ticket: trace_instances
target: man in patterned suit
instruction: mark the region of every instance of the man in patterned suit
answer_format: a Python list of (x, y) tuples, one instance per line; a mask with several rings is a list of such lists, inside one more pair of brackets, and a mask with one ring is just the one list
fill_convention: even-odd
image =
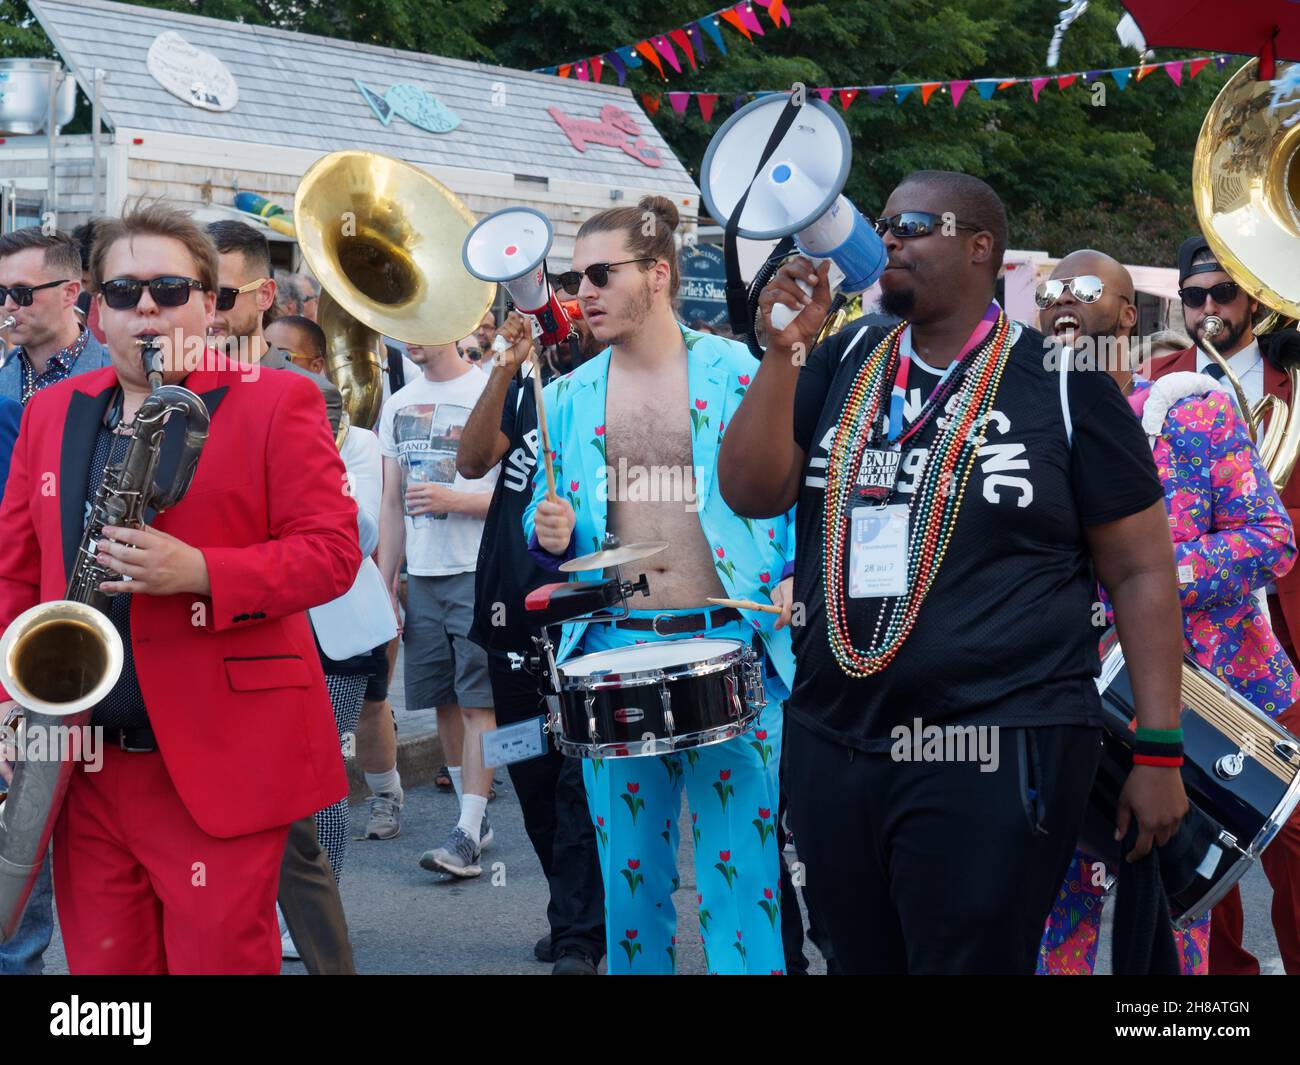
[(545, 400), (559, 499), (549, 501), (542, 463), (523, 522), (535, 555), (547, 566), (599, 549), (608, 530), (623, 542), (666, 541), (670, 547), (645, 561), (650, 594), (626, 620), (606, 625), (566, 624), (559, 656), (623, 647), (658, 639), (698, 636), (759, 642), (769, 663), (768, 702), (756, 727), (742, 737), (680, 754), (584, 761), (584, 777), (596, 826), (606, 897), (610, 973), (672, 973), (675, 963), (676, 825), (682, 784), (690, 800), (697, 858), (697, 892), (707, 965), (715, 973), (765, 973), (785, 970), (781, 933), (777, 773), (780, 757), (783, 700), (794, 672), (786, 614), (744, 617), (734, 608), (709, 607), (708, 596), (789, 602), (783, 571), (793, 546), (789, 515), (755, 523), (736, 517), (716, 489), (716, 457), (725, 427), (758, 365), (741, 344), (683, 329), (670, 304), (679, 282), (673, 236), (678, 214), (669, 200), (648, 196), (637, 207), (605, 210), (583, 224), (574, 247), (574, 271), (557, 279), (579, 302), (594, 337), (610, 348), (546, 389)]

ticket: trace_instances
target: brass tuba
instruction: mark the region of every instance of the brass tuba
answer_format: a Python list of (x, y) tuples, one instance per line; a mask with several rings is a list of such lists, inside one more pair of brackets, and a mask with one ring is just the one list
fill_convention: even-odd
[(408, 343), (432, 345), (455, 342), (471, 334), (491, 305), (495, 286), (468, 275), (461, 263), (461, 247), (476, 219), (452, 192), (421, 168), (375, 152), (348, 149), (322, 157), (306, 172), (295, 194), (293, 215), (302, 256), (322, 287), (318, 320), (328, 339), (327, 372), (343, 394), (345, 411), (352, 424), (373, 428), (382, 398), (382, 345), (384, 336)]
[[(111, 691), (124, 665), (122, 640), (107, 615), (108, 597), (98, 585), (117, 576), (97, 560), (95, 549), (106, 525), (140, 527), (151, 509), (156, 514), (178, 502), (187, 492), (208, 433), (209, 413), (200, 397), (178, 385), (162, 385), (157, 343), (141, 345), (152, 388), (131, 422), (131, 438), (121, 462), (106, 468), (78, 549), (65, 599), (36, 605), (14, 619), (0, 639), (0, 682), (23, 710), (17, 739), (20, 747), (30, 729), (40, 728), (55, 739), (46, 744), (47, 757), (39, 761), (18, 760), (7, 796), (0, 807), (0, 942), (14, 934), (38, 874), (80, 752), (81, 727), (89, 724), (94, 707)], [(185, 416), (183, 450), (170, 485), (160, 491), (154, 479), (161, 454), (164, 423), (171, 413)], [(54, 758), (56, 740), (67, 756)]]
[[(1300, 93), (1283, 99), (1283, 74), (1292, 64), (1278, 64), (1276, 82), (1257, 80), (1258, 59), (1251, 59), (1225, 84), (1206, 116), (1196, 146), (1193, 165), (1193, 197), (1202, 233), (1226, 272), (1268, 312), (1254, 330), (1259, 335), (1276, 327), (1282, 319), (1300, 316)], [(1287, 366), (1292, 398), (1290, 405), (1270, 394), (1250, 409), (1239, 380), (1214, 346), (1213, 338), (1223, 325), (1209, 319), (1202, 342), (1236, 392), (1262, 460), (1279, 492), (1286, 485), (1300, 452), (1300, 366)]]

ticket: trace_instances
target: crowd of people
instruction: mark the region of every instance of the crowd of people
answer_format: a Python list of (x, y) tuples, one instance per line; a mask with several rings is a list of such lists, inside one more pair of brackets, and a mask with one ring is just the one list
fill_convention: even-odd
[[(561, 564), (617, 544), (668, 544), (638, 565), (648, 585), (618, 619), (566, 618), (556, 633), (556, 661), (603, 653), (629, 665), (693, 639), (749, 649), (759, 665), (766, 701), (743, 736), (639, 756), (542, 754), (507, 766), (527, 833), (549, 885), (548, 933), (531, 949), (559, 974), (675, 972), (678, 823), (683, 790), (689, 803), (700, 936), (710, 973), (806, 973), (805, 927), (785, 844), (796, 841), (810, 938), (834, 972), (1092, 972), (1107, 878), (1077, 842), (1100, 754), (1097, 598), (1119, 633), (1136, 698), (1137, 755), (1115, 815), (1132, 860), (1173, 839), (1185, 811), (1178, 674), (1184, 653), (1284, 726), (1300, 693), (1290, 626), (1300, 624), (1292, 491), (1276, 489), (1221, 368), (1202, 348), (1207, 316), (1223, 323), (1216, 342), (1252, 402), (1285, 392), (1295, 332), (1253, 335), (1254, 303), (1197, 235), (1179, 253), (1183, 322), (1138, 344), (1133, 280), (1114, 258), (1083, 248), (1062, 259), (1038, 290), (1039, 322), (1012, 322), (995, 296), (1009, 226), (1003, 204), (985, 182), (957, 173), (919, 170), (893, 190), (876, 225), (888, 251), (880, 311), (816, 343), (832, 301), (825, 267), (793, 257), (763, 292), (764, 358), (714, 328), (678, 320), (677, 209), (661, 196), (595, 214), (580, 227), (569, 272), (552, 276), (575, 328), (570, 341), (536, 352), (529, 320), (488, 314), (459, 344), (383, 344), (380, 415), (373, 429), (350, 423), (318, 316), (319, 283), (274, 267), (264, 233), (237, 220), (201, 226), (167, 204), (144, 204), (66, 235), (32, 228), (0, 236), (0, 317), (14, 316), (0, 378), (0, 630), (33, 604), (62, 597), (101, 482), (126, 451), (133, 417), (158, 383), (189, 388), (211, 416), (207, 442), (187, 493), (142, 528), (107, 527), (96, 556), (115, 573), (107, 613), (126, 650), (122, 674), (91, 720), (106, 735), (104, 765), (75, 775), (17, 932), (0, 947), (0, 971), (40, 973), (57, 913), (72, 972), (278, 972), (285, 956), (320, 974), (356, 971), (338, 887), (351, 834), (343, 753), (354, 755), (370, 793), (359, 836), (397, 838), (405, 802), (389, 689), (401, 643), (406, 706), (435, 709), (444, 762), (435, 779), (457, 796), (458, 819), (414, 861), (439, 877), (476, 878), (494, 838), (484, 735), (548, 716), (546, 677), (515, 666), (539, 651), (526, 602), (540, 588), (604, 571), (560, 572)], [(1161, 928), (1181, 973), (1254, 972), (1236, 890), (1188, 929)], [(1300, 973), (1300, 835), (1289, 823), (1263, 857), (1286, 971)], [(900, 758), (897, 737), (923, 724), (985, 731), (984, 758)], [(198, 337), (207, 358), (148, 378), (139, 351)], [(614, 469), (676, 470), (675, 494), (626, 493)], [(1120, 360), (1077, 373), (1058, 352), (1102, 341)], [(172, 416), (158, 462), (174, 462), (185, 428)], [(776, 301), (801, 312), (781, 331), (769, 319)]]

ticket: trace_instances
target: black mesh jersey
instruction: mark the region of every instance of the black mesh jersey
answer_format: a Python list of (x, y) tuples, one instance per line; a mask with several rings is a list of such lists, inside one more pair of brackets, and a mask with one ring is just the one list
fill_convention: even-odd
[[(871, 326), (839, 333), (814, 350), (799, 376), (795, 400), (794, 437), (807, 456), (798, 499), (795, 601), (805, 607), (805, 625), (793, 628), (796, 675), (788, 710), (803, 724), (826, 738), (868, 751), (888, 751), (892, 727), (913, 722), (1007, 725), (1099, 724), (1097, 630), (1093, 626), (1094, 580), (1084, 532), (1086, 526), (1118, 520), (1164, 500), (1145, 435), (1116, 385), (1103, 371), (1060, 371), (1040, 333), (1013, 322), (1013, 344), (944, 561), (906, 641), (888, 667), (866, 680), (847, 677), (834, 657), (828, 640), (823, 579), (823, 508), (826, 466), (842, 459), (827, 453), (854, 374), (887, 330)], [(934, 418), (904, 446), (891, 503), (909, 502), (938, 427)], [(904, 422), (910, 424), (943, 375), (912, 357)], [(854, 646), (866, 648), (884, 599), (845, 598)]]

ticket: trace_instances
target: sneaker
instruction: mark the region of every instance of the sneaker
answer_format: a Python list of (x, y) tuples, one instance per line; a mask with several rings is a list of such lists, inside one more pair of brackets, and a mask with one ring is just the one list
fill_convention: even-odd
[(481, 855), (481, 849), (469, 836), (466, 832), (457, 826), (442, 845), (424, 853), (419, 860), (420, 866), (427, 870), (449, 873), (458, 877), (468, 878), (480, 876), (482, 871), (478, 862)]
[(556, 961), (552, 970), (552, 975), (598, 975), (597, 965), (585, 952), (575, 947), (565, 947)]
[(395, 838), (400, 834), (400, 813), (403, 803), (403, 796), (387, 793), (378, 793), (371, 796), (368, 821), (359, 839), (380, 840)]
[(282, 911), (277, 902), (277, 915), (279, 927), (282, 953), (282, 958), (290, 960), (300, 960), (300, 954), (287, 927)]
[(494, 831), (485, 812), (481, 822), (479, 836), (479, 847), (480, 851), (485, 851), (494, 840)]
[(550, 932), (537, 941), (534, 947), (534, 956), (538, 961), (546, 963), (553, 963), (558, 959), (552, 941)]

